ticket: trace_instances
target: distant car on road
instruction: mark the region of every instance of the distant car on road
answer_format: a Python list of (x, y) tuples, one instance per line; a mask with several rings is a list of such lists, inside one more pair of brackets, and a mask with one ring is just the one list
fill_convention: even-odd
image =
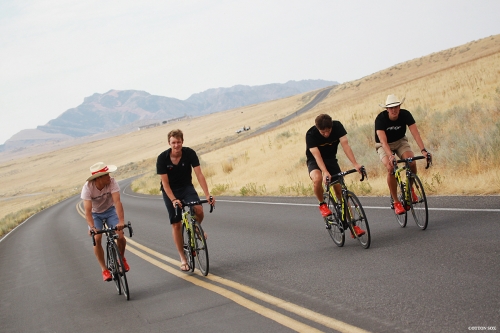
[(250, 126), (245, 126), (241, 128), (237, 130), (236, 129), (236, 133), (238, 133), (238, 134), (244, 131), (246, 131), (250, 130)]

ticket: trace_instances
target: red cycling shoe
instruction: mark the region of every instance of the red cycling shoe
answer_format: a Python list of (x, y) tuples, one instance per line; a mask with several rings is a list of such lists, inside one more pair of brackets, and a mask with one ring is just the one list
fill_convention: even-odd
[(326, 203), (323, 203), (319, 205), (319, 209), (323, 217), (326, 217), (332, 214), (332, 213), (328, 207)]
[(110, 281), (112, 280), (112, 276), (110, 271), (106, 269), (107, 270), (102, 271), (103, 282), (104, 281)]
[(126, 272), (127, 272), (131, 269), (130, 268), (127, 262), (125, 257), (123, 257), (122, 260), (123, 260), (123, 264), (125, 271)]
[[(360, 237), (365, 234), (365, 231), (360, 228), (361, 227), (355, 226), (353, 228), (358, 238), (359, 237)], [(351, 238), (354, 238), (354, 236), (351, 232)]]
[(405, 210), (400, 202), (395, 202), (394, 204), (394, 208), (396, 215), (401, 215), (405, 213)]

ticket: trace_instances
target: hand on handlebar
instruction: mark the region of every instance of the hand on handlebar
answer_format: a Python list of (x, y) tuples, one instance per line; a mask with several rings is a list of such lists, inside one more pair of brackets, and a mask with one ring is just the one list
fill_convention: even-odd
[(116, 226), (116, 230), (118, 231), (122, 231), (123, 230), (125, 226), (124, 222), (119, 222)]
[(332, 178), (332, 177), (329, 172), (325, 172), (323, 175), (323, 181), (325, 185), (328, 185)]
[(358, 171), (362, 176), (362, 179), (361, 177), (360, 181), (364, 181), (365, 178), (368, 179), (367, 172), (366, 173), (366, 168), (363, 166), (362, 165)]
[(426, 155), (424, 156), (426, 156), (426, 160), (427, 164), (425, 168), (426, 169), (428, 169), (432, 164), (432, 154), (429, 152), (425, 151)]

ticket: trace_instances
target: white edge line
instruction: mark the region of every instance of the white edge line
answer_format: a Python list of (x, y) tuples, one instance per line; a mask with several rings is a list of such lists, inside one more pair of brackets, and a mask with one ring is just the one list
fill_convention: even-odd
[[(301, 206), (316, 207), (318, 204), (305, 204), (295, 203), (273, 202), (246, 201), (233, 200), (229, 200), (220, 199), (216, 200), (222, 202), (237, 203), (257, 204), (272, 205), (280, 205), (297, 206)], [(429, 207), (428, 210), (433, 211), (452, 211), (459, 212), (457, 211), (480, 212), (493, 212), (500, 213), (500, 209), (479, 209), (449, 208), (435, 208)], [(146, 199), (150, 199), (163, 200), (163, 197), (149, 196), (151, 197), (133, 195), (125, 192), (125, 187), (122, 192), (125, 195), (132, 197)], [(363, 206), (364, 209), (390, 209), (389, 205), (385, 206)]]

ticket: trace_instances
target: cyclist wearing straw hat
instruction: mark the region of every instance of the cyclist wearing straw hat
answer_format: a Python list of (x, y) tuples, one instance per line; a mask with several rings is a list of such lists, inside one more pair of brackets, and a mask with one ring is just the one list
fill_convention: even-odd
[[(422, 140), (415, 121), (411, 113), (407, 110), (400, 107), (404, 103), (405, 97), (400, 101), (398, 97), (392, 94), (387, 96), (386, 103), (379, 106), (387, 109), (378, 114), (375, 120), (375, 132), (376, 150), (382, 162), (387, 167), (387, 181), (394, 204), (395, 214), (404, 214), (405, 210), (402, 205), (397, 196), (396, 180), (393, 174), (393, 162), (394, 158), (393, 151), (402, 159), (408, 158), (414, 156), (406, 136), (406, 126), (407, 126), (423, 154), (427, 157), (428, 153)], [(417, 174), (417, 167), (414, 160), (410, 166), (413, 173)], [(412, 199), (416, 202), (416, 196), (412, 187)]]
[[(81, 197), (83, 200), (85, 215), (89, 230), (89, 236), (91, 230), (102, 230), (103, 226), (103, 219), (107, 219), (107, 223), (109, 227), (117, 227), (117, 233), (119, 237), (117, 241), (118, 247), (123, 259), (124, 270), (128, 272), (130, 268), (124, 256), (126, 241), (123, 233), (124, 223), (124, 212), (120, 197), (120, 189), (118, 184), (114, 178), (110, 177), (109, 173), (116, 171), (117, 167), (113, 165), (107, 165), (102, 162), (98, 162), (90, 167), (91, 176), (87, 180), (82, 188)], [(111, 273), (105, 265), (104, 252), (101, 242), (102, 234), (95, 234), (96, 245), (94, 247), (94, 252), (102, 271), (103, 281), (112, 281)]]

